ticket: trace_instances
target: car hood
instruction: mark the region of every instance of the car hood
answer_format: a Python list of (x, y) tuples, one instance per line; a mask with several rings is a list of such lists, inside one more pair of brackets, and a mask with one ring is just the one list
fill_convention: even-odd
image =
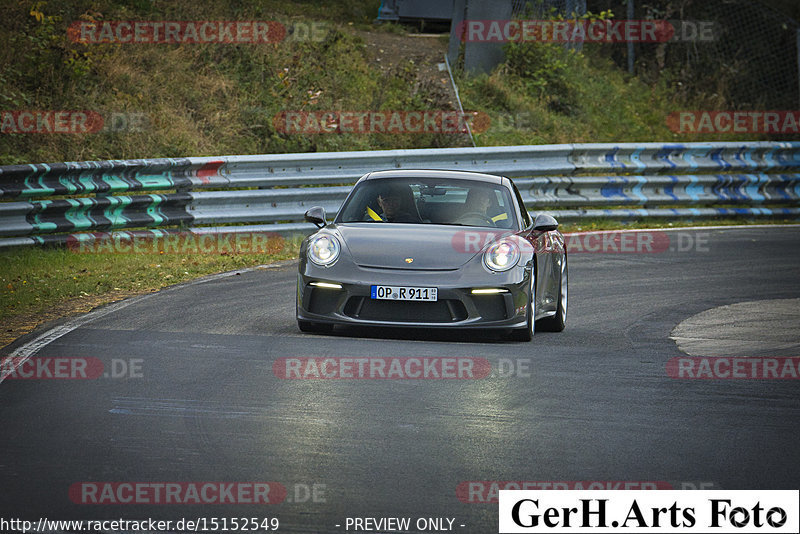
[[(402, 224), (364, 223), (366, 224), (339, 225), (337, 229), (354, 262), (360, 266), (412, 270), (449, 270), (458, 269), (483, 250), (485, 243), (496, 235), (500, 236), (500, 231), (456, 226), (442, 226), (426, 224)], [(408, 262), (408, 257), (414, 261)]]

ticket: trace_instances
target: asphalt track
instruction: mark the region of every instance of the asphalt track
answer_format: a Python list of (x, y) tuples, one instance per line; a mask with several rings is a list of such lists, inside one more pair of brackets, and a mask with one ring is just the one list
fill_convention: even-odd
[[(669, 335), (680, 322), (709, 309), (739, 303), (800, 297), (800, 230), (791, 228), (683, 231), (689, 250), (634, 254), (571, 254), (568, 328), (562, 333), (537, 334), (531, 343), (512, 343), (486, 334), (341, 330), (331, 335), (301, 335), (294, 324), (295, 264), (219, 277), (176, 287), (111, 307), (68, 324), (44, 341), (32, 334), (3, 351), (20, 355), (38, 346), (34, 358), (90, 357), (127, 377), (90, 380), (5, 380), (0, 386), (0, 517), (66, 519), (219, 517), (278, 517), (283, 532), (343, 532), (346, 517), (455, 517), (453, 530), (468, 533), (497, 532), (497, 505), (464, 498), (456, 489), (467, 481), (660, 481), (678, 489), (702, 483), (724, 489), (797, 489), (800, 485), (800, 380), (693, 380), (669, 378), (666, 362), (683, 354)], [(368, 357), (483, 357), (493, 365), (490, 377), (470, 380), (281, 380), (272, 371), (277, 358), (311, 356)], [(75, 504), (69, 498), (69, 486), (81, 481), (138, 482), (268, 481), (281, 483), (290, 493), (279, 504)], [(784, 355), (787, 343), (800, 344), (800, 323), (780, 334)], [(766, 319), (754, 335), (763, 337), (766, 356), (773, 325)], [(524, 367), (508, 374), (503, 357)], [(121, 373), (119, 361), (134, 365), (134, 372)]]

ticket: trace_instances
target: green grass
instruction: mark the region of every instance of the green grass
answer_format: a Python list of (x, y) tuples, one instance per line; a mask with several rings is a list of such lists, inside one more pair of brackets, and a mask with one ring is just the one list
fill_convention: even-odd
[(0, 260), (3, 266), (0, 272), (0, 322), (24, 314), (36, 314), (69, 300), (84, 297), (99, 297), (115, 293), (146, 292), (193, 279), (204, 275), (260, 265), (297, 257), (300, 239), (289, 239), (265, 253), (243, 254), (198, 254), (184, 253), (144, 254), (80, 253), (67, 249), (26, 247), (0, 252)]
[[(526, 43), (507, 45), (507, 61), (491, 73), (473, 77), (461, 76), (458, 83), (465, 110), (481, 111), (490, 116), (488, 126), (484, 123), (475, 137), (477, 144), (487, 146), (530, 144), (610, 142), (673, 142), (749, 140), (769, 139), (764, 135), (680, 134), (669, 129), (667, 118), (672, 112), (709, 108), (708, 98), (702, 95), (687, 99), (671, 88), (665, 77), (651, 85), (629, 75), (614, 64), (608, 56), (608, 50), (599, 44), (585, 45), (583, 52), (570, 51), (557, 44)], [(791, 136), (781, 135), (774, 138), (787, 141)], [(720, 109), (727, 109), (724, 103), (718, 103)]]
[[(378, 12), (379, 0), (347, 2), (224, 0), (212, 2), (152, 2), (141, 0), (122, 5), (113, 1), (66, 0), (58, 3), (30, 1), (1, 3), (0, 54), (0, 110), (93, 110), (107, 118), (113, 113), (142, 113), (144, 121), (139, 131), (106, 132), (68, 135), (15, 133), (0, 135), (0, 164), (63, 161), (328, 151), (447, 146), (450, 138), (441, 135), (333, 134), (284, 134), (277, 129), (273, 119), (282, 111), (441, 109), (443, 102), (431, 102), (424, 88), (416, 87), (413, 63), (403, 64), (386, 74), (371, 65), (365, 44), (351, 29), (371, 23)], [(185, 44), (84, 44), (71, 41), (66, 35), (69, 23), (87, 20), (278, 20), (286, 25), (319, 23), (323, 29), (321, 40), (293, 41), (257, 45)], [(397, 31), (388, 26), (381, 31)]]

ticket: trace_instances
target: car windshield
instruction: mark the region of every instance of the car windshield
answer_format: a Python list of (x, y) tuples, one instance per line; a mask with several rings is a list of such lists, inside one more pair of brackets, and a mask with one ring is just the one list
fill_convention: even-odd
[(368, 222), (377, 223), (408, 223), (471, 226), (498, 228), (517, 228), (515, 211), (510, 191), (501, 185), (471, 180), (445, 179), (411, 179), (389, 178), (366, 180), (358, 184), (339, 213), (336, 223)]

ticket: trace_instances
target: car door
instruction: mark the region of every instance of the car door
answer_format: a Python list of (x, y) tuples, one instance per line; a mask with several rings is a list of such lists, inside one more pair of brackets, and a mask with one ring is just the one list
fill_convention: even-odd
[(534, 229), (534, 224), (524, 205), (524, 202), (515, 184), (511, 181), (511, 186), (520, 208), (521, 221), (526, 229), (521, 235), (529, 242), (535, 255), (536, 269), (536, 316), (540, 317), (543, 313), (556, 311), (558, 298), (561, 256), (563, 251), (564, 242), (558, 230), (548, 231), (542, 231)]

